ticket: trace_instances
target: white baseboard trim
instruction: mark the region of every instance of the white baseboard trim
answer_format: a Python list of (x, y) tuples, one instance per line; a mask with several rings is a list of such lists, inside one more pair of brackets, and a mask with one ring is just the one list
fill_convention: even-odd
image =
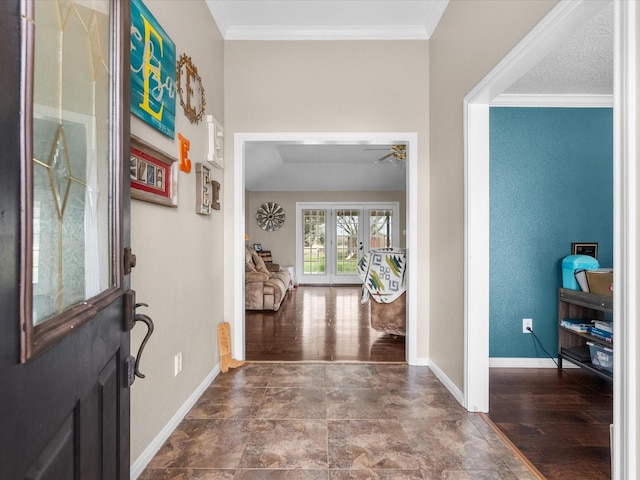
[(135, 480), (139, 477), (151, 460), (171, 434), (184, 418), (200, 397), (217, 376), (220, 372), (220, 365), (218, 362), (214, 368), (201, 383), (169, 421), (165, 426), (145, 449), (139, 457), (131, 464), (130, 475), (130, 480)]
[[(492, 368), (557, 368), (557, 366), (551, 358), (521, 358), (515, 357), (511, 358), (507, 357), (494, 357), (489, 359), (489, 367)], [(573, 364), (567, 360), (563, 360), (563, 368), (578, 368)]]
[(429, 359), (426, 357), (417, 357), (410, 359), (409, 364), (409, 365), (416, 366), (429, 366)]
[(464, 394), (449, 378), (433, 361), (429, 361), (429, 367), (437, 377), (449, 391), (459, 403), (463, 406), (465, 405)]

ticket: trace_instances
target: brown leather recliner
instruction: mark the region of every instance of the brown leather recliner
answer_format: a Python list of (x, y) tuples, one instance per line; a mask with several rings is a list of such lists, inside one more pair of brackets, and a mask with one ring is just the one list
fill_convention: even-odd
[(291, 281), (289, 274), (284, 271), (277, 271), (273, 272), (269, 271), (261, 257), (258, 255), (252, 247), (246, 247), (245, 254), (245, 309), (250, 310), (268, 310), (277, 311), (286, 297)]

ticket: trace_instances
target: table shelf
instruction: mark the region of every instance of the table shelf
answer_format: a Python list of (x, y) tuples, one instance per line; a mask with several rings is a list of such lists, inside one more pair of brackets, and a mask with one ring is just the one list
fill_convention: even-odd
[(564, 318), (583, 319), (587, 322), (593, 320), (605, 320), (608, 314), (613, 314), (613, 298), (584, 292), (560, 288), (558, 296), (558, 365), (561, 369), (563, 359), (608, 380), (612, 380), (613, 376), (611, 372), (597, 368), (589, 362), (583, 362), (563, 352), (563, 349), (586, 346), (587, 341), (613, 349), (613, 344), (587, 333), (573, 331), (560, 325)]

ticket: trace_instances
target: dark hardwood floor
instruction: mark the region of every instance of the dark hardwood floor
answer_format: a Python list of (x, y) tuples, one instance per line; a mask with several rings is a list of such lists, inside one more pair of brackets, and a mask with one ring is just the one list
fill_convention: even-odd
[(251, 361), (343, 361), (366, 362), (405, 362), (405, 337), (401, 337), (379, 332), (369, 327), (369, 306), (360, 304), (361, 286), (300, 286), (296, 289), (289, 292), (288, 297), (277, 312), (246, 311), (245, 324), (246, 360)]
[(562, 371), (555, 369), (514, 369), (492, 368), (490, 372), (490, 412), (487, 416), (548, 480), (565, 480), (584, 479), (595, 480), (611, 478), (610, 463), (610, 440), (609, 427), (613, 420), (613, 388), (611, 383), (585, 371), (573, 368)]

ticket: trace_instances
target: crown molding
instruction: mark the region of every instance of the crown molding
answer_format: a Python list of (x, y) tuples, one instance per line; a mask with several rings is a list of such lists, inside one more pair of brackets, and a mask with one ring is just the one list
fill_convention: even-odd
[[(365, 0), (317, 0), (313, 1), (297, 0), (254, 1), (259, 10), (248, 15), (246, 9), (236, 8), (240, 2), (229, 0), (205, 0), (211, 14), (222, 36), (226, 40), (428, 40), (437, 26), (450, 0), (430, 0), (424, 4), (422, 0)], [(284, 12), (280, 22), (273, 20), (270, 15), (260, 18), (261, 11), (266, 13), (287, 3), (297, 8)], [(326, 3), (331, 3), (336, 12), (336, 18), (327, 20), (326, 16), (314, 17), (319, 8), (326, 9)], [(409, 23), (387, 24), (387, 20), (392, 21), (384, 12), (399, 10), (393, 17), (409, 18)], [(366, 12), (371, 9), (374, 14), (365, 16), (370, 19), (378, 18), (369, 23), (359, 13)], [(300, 15), (300, 10), (306, 11), (306, 15)], [(420, 8), (416, 8), (416, 3), (421, 3)]]
[(549, 107), (582, 108), (613, 108), (613, 95), (590, 95), (568, 94), (502, 94), (490, 102), (490, 106), (513, 107)]
[(379, 26), (310, 27), (284, 27), (280, 26), (254, 27), (228, 27), (224, 34), (225, 40), (243, 40), (278, 41), (285, 40), (289, 41), (306, 40), (428, 40), (429, 34), (425, 26), (420, 25), (399, 27)]

